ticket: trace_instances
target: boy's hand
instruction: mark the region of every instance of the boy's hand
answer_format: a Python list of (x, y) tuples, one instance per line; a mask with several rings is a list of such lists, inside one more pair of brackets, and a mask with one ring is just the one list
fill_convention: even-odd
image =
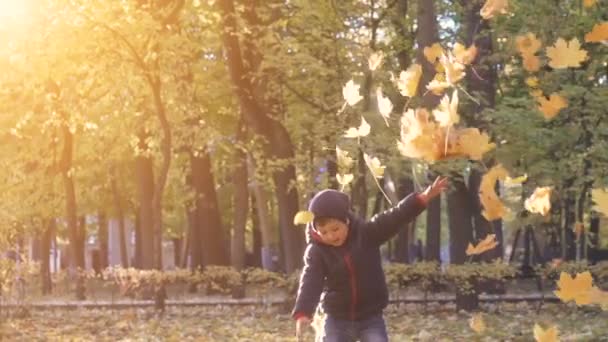
[(306, 327), (307, 326), (311, 324), (311, 322), (310, 318), (306, 317), (301, 317), (297, 319), (296, 324), (296, 337), (297, 341), (303, 341), (303, 334)]
[(425, 189), (419, 196), (424, 202), (426, 204), (431, 200), (437, 196), (447, 188), (448, 182), (446, 177), (437, 177), (434, 182)]

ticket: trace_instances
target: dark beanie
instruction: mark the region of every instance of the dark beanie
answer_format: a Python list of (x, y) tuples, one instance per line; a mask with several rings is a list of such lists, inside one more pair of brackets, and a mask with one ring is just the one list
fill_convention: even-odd
[(334, 218), (346, 223), (348, 219), (350, 211), (350, 201), (348, 195), (339, 191), (331, 189), (327, 189), (319, 192), (311, 199), (308, 210), (314, 214), (315, 221), (320, 218)]

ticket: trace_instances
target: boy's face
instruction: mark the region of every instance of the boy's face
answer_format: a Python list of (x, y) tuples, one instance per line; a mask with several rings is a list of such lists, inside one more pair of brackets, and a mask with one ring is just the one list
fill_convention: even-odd
[(316, 224), (316, 229), (323, 242), (328, 245), (335, 246), (337, 247), (342, 245), (346, 240), (348, 232), (348, 224), (339, 220), (331, 218), (321, 224)]

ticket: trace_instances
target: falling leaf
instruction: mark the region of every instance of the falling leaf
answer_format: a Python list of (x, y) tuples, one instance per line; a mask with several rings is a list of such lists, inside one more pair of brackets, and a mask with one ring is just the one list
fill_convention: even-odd
[(582, 62), (587, 59), (587, 51), (580, 48), (580, 44), (577, 38), (570, 40), (570, 42), (566, 42), (563, 38), (559, 38), (556, 42), (554, 46), (547, 48), (546, 55), (550, 60), (548, 65), (555, 69), (574, 67), (580, 67)]
[(596, 42), (603, 42), (608, 40), (608, 22), (604, 22), (599, 24), (594, 25), (594, 26), (591, 32), (587, 33), (585, 36), (585, 41), (589, 43)]
[(433, 114), (436, 120), (440, 126), (445, 127), (454, 125), (458, 123), (461, 118), (457, 112), (459, 100), (458, 97), (458, 92), (455, 90), (452, 95), (451, 102), (448, 95), (445, 95), (442, 99), (437, 109), (433, 110)]
[(343, 96), (345, 100), (350, 106), (354, 106), (357, 103), (363, 98), (359, 93), (359, 91), (360, 85), (356, 84), (353, 80), (349, 80), (343, 88), (342, 93), (343, 91)]
[(426, 88), (434, 94), (438, 96), (442, 95), (446, 89), (450, 87), (450, 84), (445, 81), (445, 75), (443, 74), (437, 73), (434, 78), (426, 87)]
[(358, 128), (352, 127), (348, 129), (345, 133), (344, 137), (349, 138), (359, 138), (367, 136), (370, 132), (371, 131), (371, 127), (366, 121), (362, 115), (361, 119), (361, 123), (359, 127)]
[(543, 113), (545, 119), (551, 119), (555, 117), (559, 112), (561, 110), (568, 107), (568, 103), (566, 99), (561, 96), (557, 94), (551, 94), (548, 99), (544, 96), (537, 97), (536, 99), (539, 105), (538, 109)]
[(592, 285), (593, 280), (590, 271), (586, 271), (578, 274), (573, 278), (567, 272), (561, 272), (560, 277), (557, 283), (559, 290), (554, 291), (554, 294), (565, 303), (574, 300), (577, 305), (585, 305), (591, 303), (591, 299), (590, 292), (593, 286)]
[(527, 79), (526, 77), (525, 83), (531, 88), (537, 88), (539, 85), (539, 81), (537, 77), (528, 77)]
[(541, 41), (536, 38), (535, 34), (531, 33), (527, 33), (527, 34), (516, 37), (516, 43), (517, 49), (521, 55), (533, 55), (537, 53), (540, 49), (542, 45)]
[(462, 63), (458, 62), (452, 54), (448, 53), (447, 55), (443, 55), (440, 60), (445, 70), (445, 76), (446, 82), (453, 86), (457, 84), (465, 75), (465, 67)]
[(345, 186), (352, 182), (354, 178), (354, 175), (352, 174), (337, 174), (336, 177), (337, 181), (340, 185)]
[(375, 178), (382, 178), (386, 167), (382, 165), (377, 157), (371, 157), (365, 153), (364, 154), (364, 159), (370, 170), (372, 174)]
[(388, 119), (393, 109), (393, 105), (389, 98), (388, 97), (384, 97), (382, 91), (380, 87), (378, 87), (376, 93), (377, 101), (378, 105), (378, 109), (385, 122), (387, 126), (389, 126)]
[(508, 7), (508, 0), (487, 0), (483, 7), (481, 8), (480, 13), (481, 17), (486, 20), (493, 18), (495, 14), (506, 14)]
[(411, 158), (418, 159), (422, 159), (430, 162), (438, 160), (443, 154), (443, 150), (442, 145), (443, 137), (437, 124), (429, 119), (430, 115), (426, 109), (420, 108), (415, 111), (412, 109), (407, 110), (402, 116), (401, 121), (401, 139), (398, 141), (397, 146), (402, 155)]
[(483, 176), (480, 185), (479, 196), (481, 204), (484, 210), (483, 210), (482, 215), (489, 221), (493, 221), (502, 218), (508, 211), (500, 199), (495, 190), (497, 181), (505, 179), (508, 174), (507, 170), (500, 164), (494, 166), (487, 172)]
[(383, 60), (384, 56), (383, 52), (382, 51), (379, 51), (372, 53), (368, 59), (368, 65), (370, 70), (373, 71), (377, 69), (381, 64)]
[(465, 252), (467, 256), (478, 255), (490, 250), (494, 249), (498, 244), (495, 238), (495, 234), (489, 234), (474, 247), (470, 242)]
[(551, 208), (550, 196), (551, 192), (551, 187), (537, 187), (534, 192), (529, 198), (525, 200), (524, 205), (527, 210), (533, 213), (537, 213), (546, 216), (549, 212)]
[(422, 75), (422, 68), (420, 64), (412, 64), (407, 70), (400, 73), (399, 79), (397, 83), (398, 88), (402, 96), (409, 97), (417, 96), (416, 94), (419, 82)]
[(483, 317), (481, 313), (477, 313), (472, 316), (469, 321), (469, 325), (473, 331), (474, 331), (479, 334), (483, 333), (485, 331), (486, 327)]
[(588, 8), (593, 6), (593, 4), (594, 6), (597, 0), (583, 0), (583, 3), (584, 7)]
[(475, 59), (477, 55), (478, 51), (476, 46), (472, 44), (469, 48), (465, 48), (464, 44), (456, 43), (455, 44), (452, 51), (456, 61), (465, 65), (471, 64)]
[(608, 189), (592, 189), (592, 199), (595, 205), (594, 205), (593, 209), (599, 212), (605, 216), (608, 217)]
[(556, 326), (553, 326), (545, 330), (539, 325), (535, 323), (533, 330), (534, 337), (536, 341), (537, 342), (558, 342), (558, 331)]
[(527, 174), (525, 174), (523, 175), (518, 177), (512, 178), (507, 176), (504, 182), (505, 186), (511, 186), (520, 184), (524, 183), (527, 179), (528, 178)]
[(524, 69), (529, 72), (535, 72), (539, 71), (541, 66), (541, 62), (538, 56), (525, 54), (527, 55), (522, 55)]
[(473, 160), (482, 160), (483, 155), (496, 147), (495, 143), (490, 142), (490, 137), (485, 133), (481, 133), (478, 128), (464, 128), (456, 132), (457, 136), (456, 149), (455, 153), (460, 153), (466, 155)]
[(443, 49), (439, 43), (434, 43), (433, 45), (425, 47), (423, 50), (423, 53), (425, 57), (431, 64), (435, 64), (439, 58), (443, 55), (444, 52)]
[(299, 211), (294, 217), (293, 221), (294, 225), (307, 224), (313, 222), (314, 218), (314, 214), (312, 212), (308, 211)]
[(345, 151), (336, 146), (336, 156), (338, 167), (342, 170), (348, 170), (353, 166), (354, 162), (353, 158), (349, 157), (348, 155), (348, 151)]

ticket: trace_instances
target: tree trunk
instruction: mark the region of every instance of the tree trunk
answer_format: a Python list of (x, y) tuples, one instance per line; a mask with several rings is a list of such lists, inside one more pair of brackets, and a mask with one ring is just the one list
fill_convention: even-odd
[(173, 254), (174, 260), (174, 264), (176, 268), (181, 266), (180, 265), (181, 257), (181, 253), (183, 246), (183, 242), (184, 242), (183, 238), (173, 238), (172, 241), (174, 248), (174, 256)]
[[(237, 161), (237, 165), (233, 172), (233, 182), (234, 186), (233, 197), (234, 214), (233, 231), (231, 239), (231, 265), (238, 270), (245, 268), (245, 231), (247, 223), (249, 208), (248, 173), (247, 168), (247, 153), (238, 147), (235, 154)], [(239, 125), (237, 136), (237, 141), (244, 141), (244, 127)]]
[(261, 237), (260, 255), (263, 268), (267, 270), (276, 271), (276, 270), (269, 257), (276, 254), (277, 250), (274, 234), (272, 227), (272, 220), (268, 206), (268, 196), (267, 191), (256, 181), (252, 181), (251, 186), (255, 199), (255, 211), (257, 214), (256, 221)]
[(191, 154), (192, 182), (195, 190), (196, 200), (196, 217), (200, 230), (200, 239), (190, 241), (194, 244), (200, 244), (202, 251), (202, 259), (203, 265), (229, 265), (228, 256), (225, 249), (224, 237), (213, 175), (211, 167), (211, 161), (207, 148), (202, 151), (198, 151), (198, 155)]
[(258, 207), (256, 198), (254, 195), (250, 195), (251, 221), (252, 219), (252, 238), (253, 242), (251, 262), (246, 264), (250, 267), (257, 267), (262, 268), (263, 266), (261, 261), (262, 247), (263, 244), (262, 231), (259, 218), (260, 216), (257, 207)]
[[(222, 37), (227, 59), (228, 68), (241, 108), (241, 112), (245, 121), (254, 131), (266, 138), (268, 143), (264, 149), (266, 156), (284, 160), (292, 160), (294, 156), (294, 149), (286, 128), (279, 122), (267, 115), (268, 111), (255, 97), (256, 92), (252, 80), (252, 70), (245, 67), (237, 34), (238, 30), (233, 0), (221, 0), (216, 2), (223, 17), (223, 26)], [(285, 168), (273, 174), (276, 187), (276, 195), (279, 207), (279, 220), (282, 240), (285, 253), (285, 264), (287, 272), (291, 272), (301, 265), (304, 246), (303, 231), (294, 228), (293, 217), (296, 213), (298, 208), (298, 197), (297, 190), (290, 185), (296, 180), (294, 166), (291, 164)], [(264, 99), (271, 94), (258, 94), (258, 99)]]
[[(138, 155), (135, 162), (136, 168), (136, 177), (139, 199), (139, 229), (140, 239), (139, 262), (138, 266), (142, 269), (154, 269), (155, 265), (155, 259), (154, 220), (154, 206), (153, 202), (154, 192), (154, 186), (153, 163), (151, 159), (142, 155)], [(148, 149), (144, 143), (145, 137), (140, 134), (140, 148), (144, 150)]]
[(465, 251), (469, 242), (473, 242), (473, 229), (471, 221), (471, 212), (469, 204), (469, 198), (468, 191), (464, 182), (456, 177), (451, 177), (452, 188), (448, 193), (448, 212), (449, 218), (448, 220), (450, 236), (450, 261), (454, 264), (463, 264), (466, 259)]
[(41, 290), (43, 295), (50, 294), (52, 291), (52, 285), (50, 267), (50, 252), (52, 244), (53, 237), (55, 233), (56, 228), (56, 224), (55, 219), (49, 219), (48, 222), (43, 222), (46, 226), (43, 233), (40, 246), (40, 266), (41, 286)]
[(368, 190), (366, 184), (367, 166), (364, 159), (363, 150), (359, 148), (358, 152), (357, 163), (357, 178), (354, 183), (352, 190), (352, 203), (358, 215), (363, 218), (367, 218), (368, 194)]
[(428, 203), (426, 211), (427, 211), (426, 218), (427, 225), (426, 230), (426, 238), (425, 261), (435, 261), (439, 263), (441, 262), (440, 252), (441, 246), (441, 194)]
[(127, 240), (126, 233), (124, 212), (120, 194), (118, 190), (117, 181), (115, 175), (112, 176), (111, 185), (113, 194), (116, 213), (116, 219), (118, 220), (119, 232), (119, 243), (121, 259), (121, 264), (123, 268), (129, 268), (129, 257), (127, 247)]
[(102, 270), (108, 267), (109, 263), (108, 260), (108, 223), (107, 218), (104, 212), (98, 212), (98, 237), (100, 254), (100, 266)]
[(140, 216), (141, 209), (135, 213), (134, 218), (135, 216), (135, 249), (133, 267), (140, 269), (142, 269), (142, 261), (144, 253), (143, 250), (143, 236), (144, 234), (141, 222)]
[(425, 87), (434, 77), (436, 73), (435, 66), (428, 61), (424, 55), (424, 48), (432, 45), (438, 41), (438, 37), (437, 20), (434, 0), (418, 0), (418, 6), (417, 19), (418, 27), (416, 35), (416, 39), (418, 46), (416, 57), (417, 62), (421, 64), (423, 72), (419, 84), (417, 91), (419, 96), (424, 95), (422, 101), (422, 106), (431, 109), (438, 105), (440, 97), (435, 95), (431, 92), (427, 92)]
[(197, 270), (202, 271), (204, 266), (202, 246), (202, 236), (200, 222), (197, 218), (196, 208), (191, 208), (188, 212), (188, 225), (189, 229), (188, 234), (189, 247), (190, 263), (190, 267), (193, 271)]

